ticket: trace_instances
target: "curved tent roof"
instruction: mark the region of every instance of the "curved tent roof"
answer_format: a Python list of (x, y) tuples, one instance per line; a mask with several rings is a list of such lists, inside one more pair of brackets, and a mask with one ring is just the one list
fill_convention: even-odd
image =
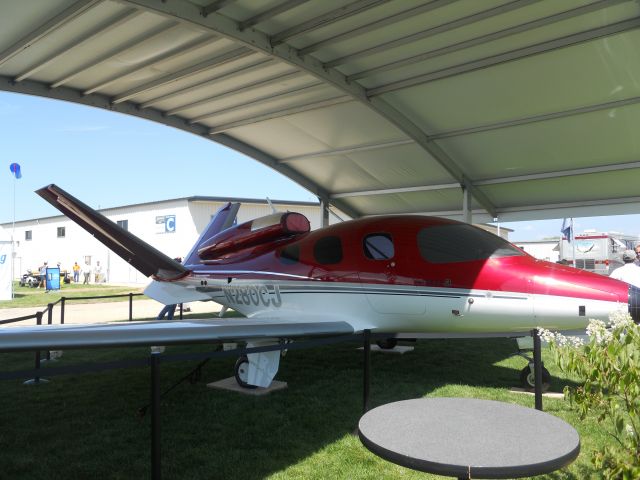
[(640, 159), (635, 126), (640, 123), (640, 60), (636, 52), (640, 39), (640, 3), (634, 0), (264, 0), (25, 0), (0, 3), (0, 89), (66, 100), (143, 117), (200, 135), (242, 152), (280, 172), (352, 216), (392, 213), (425, 213), (454, 217), (473, 210), (473, 221), (526, 219), (637, 212)]

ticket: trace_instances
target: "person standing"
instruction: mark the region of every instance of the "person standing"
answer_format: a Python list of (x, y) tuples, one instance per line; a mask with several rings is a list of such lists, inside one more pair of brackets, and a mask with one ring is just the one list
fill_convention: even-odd
[(634, 264), (640, 267), (640, 244), (637, 244), (634, 249), (636, 254), (636, 257), (634, 261)]
[(84, 279), (83, 284), (89, 284), (90, 280), (91, 272), (91, 267), (89, 262), (85, 262), (85, 264), (83, 270)]
[[(168, 304), (163, 307), (156, 318), (158, 320), (162, 320), (166, 315), (168, 320), (173, 320), (177, 304)], [(177, 257), (173, 259), (173, 260), (179, 263), (182, 263), (182, 257)]]
[(610, 274), (610, 278), (620, 280), (626, 283), (640, 288), (640, 268), (635, 264), (636, 256), (636, 252), (632, 250), (625, 250), (622, 257), (625, 264), (622, 266), (616, 269)]
[(165, 305), (161, 311), (159, 313), (156, 319), (158, 320), (162, 320), (166, 314), (168, 320), (173, 320), (177, 304), (168, 304), (170, 305)]
[(73, 279), (74, 283), (78, 283), (79, 279), (80, 270), (81, 268), (76, 261), (73, 266), (72, 268), (73, 274)]
[(39, 283), (38, 288), (46, 288), (46, 278), (47, 262), (43, 262), (45, 263), (40, 267), (39, 271), (40, 279), (39, 277), (40, 282)]
[(96, 284), (100, 282), (102, 277), (102, 268), (100, 264), (100, 261), (97, 261), (96, 264), (94, 271), (94, 283), (96, 283)]

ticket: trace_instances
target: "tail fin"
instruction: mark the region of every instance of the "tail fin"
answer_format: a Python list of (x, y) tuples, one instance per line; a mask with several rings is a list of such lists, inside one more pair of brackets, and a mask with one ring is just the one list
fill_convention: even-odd
[(188, 266), (200, 263), (200, 258), (197, 253), (200, 246), (217, 234), (229, 228), (235, 224), (237, 214), (240, 207), (240, 203), (232, 203), (228, 202), (220, 208), (212, 218), (209, 224), (205, 229), (194, 246), (186, 257), (183, 263)]
[(188, 271), (184, 266), (122, 228), (68, 193), (55, 185), (51, 184), (36, 191), (38, 194), (68, 217), (90, 233), (118, 255), (146, 276), (153, 276), (160, 280), (172, 280), (185, 275)]

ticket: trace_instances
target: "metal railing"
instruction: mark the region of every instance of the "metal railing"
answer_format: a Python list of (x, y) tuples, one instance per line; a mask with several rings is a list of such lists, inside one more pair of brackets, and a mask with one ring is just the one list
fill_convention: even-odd
[[(38, 311), (33, 314), (4, 320), (0, 320), (0, 325), (14, 323), (35, 318), (37, 327), (42, 325), (43, 315), (47, 313), (47, 325), (53, 325), (53, 310), (56, 305), (60, 303), (60, 324), (64, 324), (66, 301), (87, 300), (110, 298), (128, 297), (129, 301), (128, 318), (129, 322), (133, 320), (133, 297), (145, 295), (141, 293), (131, 293), (123, 294), (99, 296), (73, 297), (62, 297), (55, 302), (48, 303), (46, 309)], [(41, 351), (35, 351), (35, 370), (38, 371), (41, 365)], [(46, 350), (46, 360), (51, 361), (51, 351)], [(36, 375), (30, 382), (37, 383), (40, 381), (40, 377)], [(182, 319), (182, 304), (180, 304), (180, 319)]]
[[(86, 300), (114, 298), (128, 297), (129, 301), (128, 320), (132, 322), (133, 316), (133, 297), (145, 295), (142, 293), (131, 293), (125, 294), (109, 295), (99, 296), (67, 297), (62, 296), (57, 302), (48, 303), (46, 309), (36, 313), (29, 315), (2, 320), (0, 320), (0, 325), (5, 324), (13, 323), (30, 319), (36, 318), (38, 314), (43, 315), (47, 312), (48, 324), (52, 324), (53, 312), (53, 307), (60, 303), (60, 324), (64, 324), (65, 312), (65, 306), (67, 301)], [(36, 323), (39, 325), (42, 323)]]

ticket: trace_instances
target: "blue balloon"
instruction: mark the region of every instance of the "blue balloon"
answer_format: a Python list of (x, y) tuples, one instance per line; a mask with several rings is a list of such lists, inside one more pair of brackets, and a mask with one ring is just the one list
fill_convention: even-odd
[(18, 179), (22, 177), (21, 173), (21, 169), (19, 164), (17, 163), (13, 163), (10, 165), (10, 169), (11, 171), (14, 175), (16, 179)]

